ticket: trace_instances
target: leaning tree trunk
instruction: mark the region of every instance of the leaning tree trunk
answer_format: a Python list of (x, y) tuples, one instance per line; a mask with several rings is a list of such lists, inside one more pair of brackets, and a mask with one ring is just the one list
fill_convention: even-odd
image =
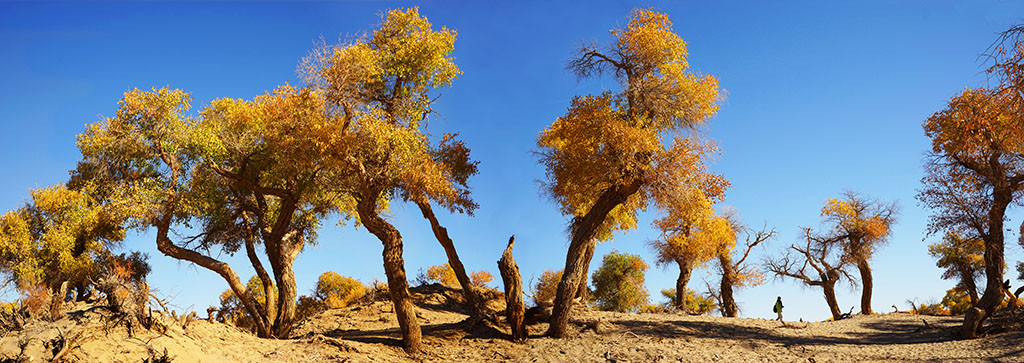
[(562, 278), (558, 285), (547, 335), (558, 338), (565, 337), (570, 312), (573, 300), (581, 283), (585, 278), (590, 261), (586, 257), (588, 249), (592, 249), (596, 242), (594, 238), (596, 231), (604, 221), (610, 211), (625, 202), (628, 197), (636, 193), (640, 187), (642, 181), (638, 178), (625, 185), (616, 185), (604, 190), (595, 203), (583, 217), (573, 222), (572, 237), (568, 251)]
[(828, 305), (834, 321), (840, 320), (842, 317), (835, 293), (835, 281), (826, 281), (821, 285), (823, 289), (823, 293), (827, 304)]
[(483, 314), (484, 306), (482, 300), (476, 292), (466, 271), (458, 255), (453, 242), (449, 236), (446, 229), (440, 225), (428, 201), (416, 201), (421, 213), (430, 223), (434, 236), (444, 249), (448, 259), (448, 263), (455, 273), (457, 279), (462, 289), (463, 295), (473, 315), (480, 316)]
[(357, 204), (357, 211), (361, 221), (371, 233), (375, 235), (383, 244), (383, 259), (390, 295), (402, 334), (404, 349), (407, 353), (418, 353), (421, 348), (421, 332), (419, 324), (416, 318), (415, 308), (408, 290), (408, 284), (404, 267), (402, 238), (398, 230), (378, 215), (376, 198), (379, 193), (367, 193)]
[(257, 308), (258, 304), (234, 271), (228, 264), (199, 253), (193, 250), (180, 247), (174, 244), (168, 236), (171, 217), (171, 213), (167, 213), (155, 223), (157, 227), (157, 235), (156, 239), (158, 250), (168, 256), (180, 260), (188, 261), (214, 272), (225, 279), (233, 293), (238, 297), (246, 311), (251, 316), (260, 318), (253, 319), (256, 326), (257, 336), (264, 338), (273, 338), (271, 327), (265, 323), (266, 319)]
[(272, 280), (257, 256), (255, 250), (253, 238), (250, 236), (245, 239), (245, 244), (247, 256), (255, 270), (258, 277), (263, 285), (264, 301), (263, 310), (259, 316), (254, 316), (255, 319), (262, 319), (265, 325), (272, 326), (277, 319), (277, 296), (273, 293), (274, 285), (274, 280)]
[(583, 256), (583, 260), (584, 262), (581, 271), (584, 271), (584, 274), (580, 281), (573, 299), (574, 301), (578, 301), (586, 303), (589, 299), (589, 292), (586, 273), (589, 269), (589, 265), (592, 261), (596, 246), (596, 241), (593, 243), (588, 244)]
[(510, 326), (512, 341), (516, 343), (524, 343), (527, 338), (527, 331), (524, 322), (524, 316), (525, 312), (522, 294), (522, 288), (521, 277), (518, 266), (515, 262), (512, 254), (512, 250), (514, 242), (514, 234), (510, 239), (507, 247), (498, 263), (499, 269), (505, 288), (506, 310), (508, 322)]
[(676, 260), (679, 269), (679, 273), (676, 281), (674, 303), (675, 307), (684, 313), (688, 313), (688, 308), (686, 305), (686, 288), (692, 272), (692, 263), (681, 258)]
[(734, 265), (732, 264), (731, 255), (722, 252), (719, 256), (719, 260), (722, 270), (721, 283), (720, 281), (721, 312), (724, 317), (737, 317), (738, 309), (734, 299), (733, 286), (735, 282), (735, 276)]
[(866, 315), (870, 315), (874, 313), (871, 307), (871, 301), (873, 286), (873, 279), (871, 269), (866, 259), (858, 259), (857, 263), (857, 267), (860, 273), (862, 283), (861, 306), (861, 314)]
[(992, 314), (1004, 297), (1002, 285), (1004, 261), (1004, 245), (1003, 222), (1006, 209), (1011, 200), (1012, 194), (1007, 188), (996, 188), (993, 192), (993, 203), (988, 215), (988, 238), (984, 238), (985, 246), (984, 256), (986, 273), (986, 288), (977, 306), (967, 311), (961, 332), (962, 338), (976, 338), (980, 332), (984, 320)]

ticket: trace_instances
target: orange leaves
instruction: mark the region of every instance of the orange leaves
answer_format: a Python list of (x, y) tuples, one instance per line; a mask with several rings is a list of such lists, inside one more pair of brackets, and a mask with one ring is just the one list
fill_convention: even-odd
[[(438, 283), (450, 288), (460, 288), (460, 285), (453, 269), (446, 262), (445, 264), (430, 266), (425, 273), (421, 271), (421, 275), (417, 278), (423, 283)], [(482, 287), (493, 280), (493, 275), (486, 271), (480, 270), (471, 273), (469, 277), (471, 285)]]
[(968, 89), (951, 99), (946, 109), (938, 112), (924, 122), (925, 135), (932, 138), (933, 153), (947, 153), (969, 161), (983, 162), (985, 157), (996, 150), (1004, 150), (1016, 153), (1024, 153), (1024, 146), (1019, 142), (1024, 136), (1024, 127), (1012, 106), (1010, 98), (988, 89)]
[(476, 172), (476, 163), (469, 160), (469, 149), (453, 135), (446, 135), (438, 146), (432, 145), (421, 125), (431, 112), (431, 92), (435, 89), (448, 86), (461, 74), (452, 57), (456, 32), (443, 27), (439, 31), (415, 8), (388, 11), (380, 27), (364, 37), (344, 45), (319, 47), (313, 50), (300, 67), (308, 84), (324, 94), (326, 106), (352, 137), (345, 140), (348, 148), (338, 154), (355, 175), (359, 175), (355, 189), (371, 186), (384, 189), (381, 195), (397, 194), (407, 199), (432, 199), (451, 211), (470, 212), (477, 207), (468, 194), (467, 178)]
[(552, 195), (562, 202), (563, 212), (581, 215), (589, 207), (588, 203), (578, 199), (592, 200), (605, 188), (627, 178), (637, 178), (651, 165), (651, 155), (661, 148), (659, 136), (651, 130), (631, 125), (611, 103), (610, 94), (606, 93), (598, 97), (589, 96), (575, 98), (567, 114), (559, 118), (542, 132), (537, 145), (543, 148), (541, 162), (547, 167)]
[(662, 232), (661, 236), (651, 244), (657, 254), (659, 264), (663, 264), (681, 261), (685, 261), (689, 266), (698, 266), (708, 261), (723, 251), (730, 251), (735, 244), (737, 231), (734, 230), (726, 218), (714, 215), (714, 211), (709, 203), (684, 213), (672, 213), (655, 221), (654, 225)]
[[(596, 231), (597, 239), (609, 239), (614, 231), (628, 229), (636, 226), (636, 214), (652, 201), (661, 208), (679, 213), (721, 200), (728, 183), (723, 177), (707, 173), (705, 162), (716, 150), (712, 144), (698, 141), (696, 137), (683, 138), (678, 132), (700, 125), (717, 111), (718, 81), (712, 76), (700, 77), (688, 72), (686, 43), (674, 32), (666, 15), (648, 10), (635, 10), (626, 28), (611, 31), (614, 41), (604, 53), (596, 47), (586, 46), (579, 50), (577, 58), (570, 61), (570, 68), (582, 77), (611, 72), (622, 82), (623, 90), (574, 98), (566, 114), (560, 117), (541, 133), (537, 142), (541, 162), (547, 169), (546, 189), (560, 205), (563, 213), (577, 217), (587, 214), (603, 191), (640, 181), (641, 190), (613, 208)], [(670, 148), (664, 138), (668, 135), (675, 136)]]
[(960, 279), (967, 276), (972, 278), (981, 274), (985, 267), (984, 255), (985, 245), (982, 239), (965, 237), (958, 232), (949, 231), (945, 234), (942, 241), (928, 246), (929, 255), (936, 259), (936, 266), (945, 269), (942, 279)]
[(843, 199), (831, 198), (827, 199), (821, 210), (821, 216), (830, 223), (833, 230), (830, 238), (841, 242), (846, 253), (857, 258), (869, 259), (877, 244), (884, 242), (889, 235), (891, 227), (895, 222), (898, 209), (896, 204), (885, 204), (875, 200), (870, 200), (858, 194), (851, 192), (846, 192)]
[(678, 63), (686, 67), (686, 60), (687, 54), (686, 43), (672, 30), (672, 24), (667, 15), (646, 9), (635, 9), (628, 24), (625, 29), (610, 31), (617, 39), (617, 47), (623, 51), (625, 58), (642, 65), (655, 65), (669, 63)]

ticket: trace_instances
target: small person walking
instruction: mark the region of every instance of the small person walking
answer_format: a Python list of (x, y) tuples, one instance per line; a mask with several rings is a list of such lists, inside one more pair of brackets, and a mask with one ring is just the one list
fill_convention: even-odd
[(775, 303), (773, 311), (777, 313), (777, 320), (779, 321), (783, 321), (783, 317), (782, 312), (784, 307), (780, 295), (777, 299), (776, 303)]

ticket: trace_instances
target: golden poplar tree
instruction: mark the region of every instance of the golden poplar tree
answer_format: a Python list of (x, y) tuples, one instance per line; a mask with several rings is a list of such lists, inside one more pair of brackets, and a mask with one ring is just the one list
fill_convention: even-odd
[[(340, 122), (327, 106), (321, 92), (284, 86), (252, 100), (216, 99), (198, 115), (190, 115), (191, 99), (187, 92), (162, 88), (149, 91), (133, 90), (125, 93), (115, 116), (89, 126), (77, 142), (84, 158), (75, 178), (97, 185), (109, 203), (128, 206), (130, 226), (141, 229), (155, 228), (158, 251), (170, 257), (190, 262), (221, 275), (254, 323), (260, 337), (286, 337), (294, 324), (297, 295), (292, 264), (307, 244), (315, 242), (320, 221), (332, 212), (347, 216), (355, 203), (346, 194), (335, 192), (335, 181), (341, 165), (331, 158), (345, 144), (339, 136)], [(233, 254), (244, 250), (260, 284), (244, 285), (231, 266), (215, 257), (215, 251)], [(199, 227), (200, 233), (188, 237), (189, 225)], [(270, 265), (269, 272), (258, 256), (261, 251)], [(257, 302), (256, 295), (266, 297)]]
[(929, 234), (945, 230), (968, 230), (970, 234), (980, 236), (984, 244), (986, 287), (976, 306), (967, 311), (960, 335), (965, 338), (976, 338), (984, 320), (992, 314), (1004, 299), (1005, 238), (1004, 233), (1005, 213), (1010, 204), (1019, 201), (1020, 192), (1024, 190), (1024, 144), (1019, 143), (1024, 137), (1024, 119), (1021, 112), (1022, 103), (1015, 102), (1016, 92), (1011, 94), (989, 89), (967, 89), (950, 100), (946, 108), (929, 117), (923, 125), (926, 134), (932, 141), (932, 149), (926, 164), (926, 175), (923, 179), (924, 186), (917, 196), (923, 205), (933, 210), (929, 225)]
[(302, 70), (308, 84), (326, 94), (329, 108), (338, 111), (341, 136), (347, 141), (347, 147), (336, 154), (335, 159), (346, 167), (346, 173), (337, 175), (337, 182), (356, 202), (358, 221), (384, 245), (383, 256), (388, 285), (407, 352), (417, 352), (421, 347), (421, 334), (408, 288), (403, 256), (402, 234), (380, 213), (395, 198), (415, 203), (431, 225), (435, 236), (442, 245), (466, 297), (472, 307), (481, 306), (467, 274), (445, 229), (438, 222), (431, 206), (432, 202), (452, 212), (471, 213), (477, 206), (470, 197), (467, 179), (477, 171), (476, 162), (470, 160), (468, 148), (452, 134), (432, 140), (425, 130), (437, 89), (449, 86), (461, 72), (451, 56), (457, 32), (443, 27), (439, 31), (415, 8), (388, 11), (378, 29), (348, 44), (318, 48), (303, 63)]
[(684, 137), (683, 133), (701, 125), (718, 110), (719, 88), (717, 79), (709, 75), (701, 76), (688, 71), (686, 43), (674, 31), (667, 15), (649, 10), (635, 10), (624, 28), (611, 31), (612, 41), (607, 47), (583, 46), (570, 62), (569, 69), (582, 78), (609, 74), (622, 86), (618, 91), (573, 98), (567, 113), (541, 132), (538, 141), (540, 161), (546, 168), (545, 190), (559, 203), (563, 214), (572, 216), (570, 243), (563, 275), (558, 287), (548, 334), (557, 338), (565, 335), (571, 303), (585, 279), (597, 240), (608, 240), (615, 231), (636, 227), (636, 213), (652, 201), (660, 206), (667, 206), (684, 198), (691, 188), (705, 189), (703, 193), (713, 199), (719, 196), (727, 183), (722, 178), (706, 175), (704, 161), (715, 149), (694, 137)]

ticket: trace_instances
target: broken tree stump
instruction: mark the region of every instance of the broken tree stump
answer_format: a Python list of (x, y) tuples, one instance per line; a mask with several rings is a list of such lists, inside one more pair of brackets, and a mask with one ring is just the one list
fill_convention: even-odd
[(516, 343), (524, 343), (527, 338), (527, 331), (524, 322), (524, 304), (522, 294), (522, 286), (520, 273), (518, 267), (513, 258), (512, 251), (514, 240), (514, 235), (509, 238), (508, 245), (498, 263), (499, 270), (505, 287), (506, 309), (507, 318), (511, 329), (512, 341)]

